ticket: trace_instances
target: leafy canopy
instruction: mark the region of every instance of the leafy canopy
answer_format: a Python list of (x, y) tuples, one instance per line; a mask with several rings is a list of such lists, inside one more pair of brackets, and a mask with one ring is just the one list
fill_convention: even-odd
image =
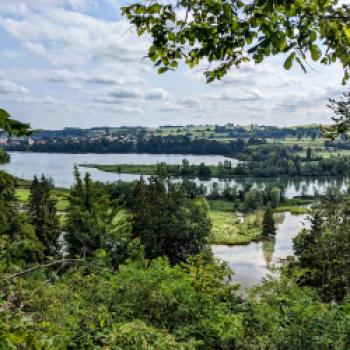
[(11, 118), (10, 114), (5, 110), (1, 108), (0, 109), (0, 131), (3, 130), (8, 133), (8, 134), (17, 136), (28, 135), (30, 126), (29, 124), (25, 124)]
[(287, 54), (284, 69), (290, 69), (296, 61), (306, 73), (305, 61), (308, 57), (327, 66), (339, 60), (344, 70), (344, 82), (349, 79), (350, 67), (350, 4), (341, 5), (339, 0), (257, 0), (249, 1), (233, 0), (180, 0), (173, 2), (159, 2), (155, 1), (136, 3), (122, 8), (122, 12), (136, 28), (138, 35), (150, 34), (153, 42), (148, 51), (148, 56), (158, 68), (159, 74), (171, 69), (176, 69), (180, 61), (184, 61), (191, 68), (203, 61), (210, 63), (205, 73), (207, 82), (222, 78), (233, 66), (239, 67), (242, 63), (250, 61), (257, 63), (264, 61), (270, 55)]

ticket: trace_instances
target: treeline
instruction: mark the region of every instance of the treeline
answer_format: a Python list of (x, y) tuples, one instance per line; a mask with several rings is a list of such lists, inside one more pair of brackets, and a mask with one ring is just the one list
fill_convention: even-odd
[[(234, 209), (240, 212), (247, 212), (262, 208), (269, 205), (274, 209), (286, 202), (285, 187), (281, 184), (268, 185), (261, 189), (255, 188), (250, 184), (245, 184), (241, 187), (237, 186), (224, 186), (222, 189), (217, 182), (214, 182), (210, 188), (202, 184), (197, 184), (196, 182), (186, 179), (178, 184), (186, 197), (192, 199), (197, 199), (203, 197), (207, 198), (209, 200), (223, 200), (231, 202)], [(119, 181), (117, 182), (106, 184), (106, 188), (112, 198), (123, 198), (128, 207), (131, 207), (134, 199), (134, 192), (138, 182), (125, 182)]]
[(109, 165), (86, 164), (81, 166), (93, 167), (103, 171), (121, 173), (125, 173), (145, 175), (150, 175), (160, 173), (164, 174), (164, 176), (205, 179), (216, 178), (245, 177), (265, 178), (288, 177), (345, 177), (350, 175), (350, 156), (341, 156), (326, 158), (303, 158), (299, 156), (289, 156), (287, 152), (287, 157), (268, 156), (262, 161), (254, 161), (240, 162), (235, 166), (229, 161), (219, 162), (217, 166), (209, 165), (202, 163), (198, 165), (189, 164), (188, 160), (184, 159), (181, 165), (171, 165), (163, 162), (155, 165), (131, 165), (127, 164)]
[(292, 128), (281, 128), (273, 126), (253, 126), (247, 130), (247, 128), (240, 127), (236, 126), (234, 129), (230, 129), (224, 126), (215, 126), (215, 132), (228, 132), (229, 136), (232, 137), (260, 138), (266, 139), (270, 138), (274, 139), (295, 138), (301, 139), (307, 137), (314, 139), (321, 137), (322, 133), (319, 127), (301, 127), (303, 126)]
[(350, 315), (348, 291), (349, 280), (349, 198), (332, 193), (312, 210), (312, 229), (303, 231), (295, 241), (296, 253), (299, 259), (282, 270), (280, 279), (269, 280), (242, 298), (237, 286), (231, 283), (232, 273), (227, 267), (214, 259), (209, 248), (210, 223), (206, 201), (200, 198), (190, 200), (180, 185), (173, 184), (161, 177), (152, 177), (149, 182), (136, 182), (129, 203), (113, 184), (105, 185), (91, 181), (89, 174), (82, 178), (76, 170), (76, 181), (69, 194), (69, 206), (65, 217), (58, 221), (51, 185), (45, 178), (34, 179), (27, 210), (20, 209), (15, 194), (16, 183), (10, 175), (0, 172), (0, 245), (0, 290), (0, 347), (6, 349), (45, 349), (49, 350), (88, 349), (210, 350), (215, 349), (229, 350), (286, 349), (347, 349), (350, 342)]
[(7, 150), (12, 151), (49, 152), (68, 153), (149, 153), (158, 154), (162, 153), (169, 154), (211, 154), (235, 156), (243, 152), (247, 146), (265, 144), (264, 140), (255, 139), (230, 141), (229, 143), (223, 143), (216, 141), (202, 140), (193, 140), (189, 137), (183, 136), (170, 136), (162, 137), (152, 137), (147, 140), (141, 138), (138, 142), (118, 141), (110, 141), (106, 138), (102, 138), (97, 141), (79, 140), (79, 142), (64, 139), (53, 141), (49, 139), (43, 144), (38, 143), (31, 145), (20, 144), (7, 146)]
[(340, 141), (333, 141), (329, 140), (325, 141), (325, 147), (328, 148), (333, 148), (341, 150), (350, 150), (350, 144), (349, 140), (345, 140), (347, 139)]

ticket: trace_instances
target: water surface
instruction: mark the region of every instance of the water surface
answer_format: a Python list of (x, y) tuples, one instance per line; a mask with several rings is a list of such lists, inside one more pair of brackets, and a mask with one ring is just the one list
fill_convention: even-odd
[[(215, 165), (226, 160), (231, 161), (233, 165), (237, 164), (238, 160), (217, 155), (199, 155), (165, 154), (74, 154), (52, 153), (14, 152), (9, 152), (12, 160), (8, 163), (0, 166), (0, 168), (15, 176), (29, 180), (33, 179), (34, 175), (41, 176), (41, 174), (52, 178), (56, 186), (61, 187), (70, 187), (73, 183), (73, 169), (75, 164), (155, 164), (159, 162), (166, 162), (169, 164), (181, 164), (183, 159), (187, 159), (192, 164), (198, 165), (203, 162), (210, 165)], [(139, 179), (140, 175), (130, 174), (119, 174), (103, 172), (97, 169), (91, 168), (79, 167), (82, 174), (89, 172), (94, 180), (105, 182), (110, 182), (120, 180), (127, 181), (131, 181)]]
[[(74, 183), (73, 172), (73, 168), (75, 164), (155, 164), (158, 162), (166, 162), (169, 164), (181, 164), (183, 159), (187, 159), (192, 164), (199, 164), (203, 162), (209, 165), (215, 165), (226, 160), (231, 161), (232, 165), (236, 165), (238, 160), (217, 155), (193, 155), (171, 154), (75, 154), (50, 153), (10, 152), (11, 158), (10, 164), (0, 165), (0, 169), (4, 169), (11, 174), (21, 178), (29, 180), (33, 179), (34, 175), (41, 176), (41, 174), (52, 178), (56, 186), (61, 187), (69, 187)], [(241, 189), (247, 182), (258, 188), (262, 188), (269, 184), (273, 184), (280, 183), (286, 188), (286, 197), (290, 198), (300, 195), (314, 195), (315, 191), (322, 194), (328, 186), (334, 185), (344, 190), (348, 184), (348, 180), (327, 178), (323, 179), (265, 179), (233, 178), (225, 179), (211, 178), (210, 180), (192, 179), (198, 183), (206, 186), (210, 192), (215, 183), (222, 190), (227, 186), (237, 186)], [(79, 167), (82, 174), (89, 172), (94, 180), (103, 182), (124, 181), (132, 181), (140, 179), (140, 175), (132, 174), (122, 174), (106, 172), (93, 168)]]
[(234, 246), (214, 245), (213, 248), (214, 255), (222, 260), (227, 262), (234, 272), (233, 281), (240, 284), (244, 287), (249, 287), (256, 285), (269, 275), (276, 275), (273, 268), (279, 266), (280, 259), (284, 259), (293, 255), (293, 244), (292, 239), (304, 228), (309, 226), (305, 215), (296, 215), (286, 212), (282, 223), (278, 225), (276, 237), (275, 241), (260, 242), (242, 246)]

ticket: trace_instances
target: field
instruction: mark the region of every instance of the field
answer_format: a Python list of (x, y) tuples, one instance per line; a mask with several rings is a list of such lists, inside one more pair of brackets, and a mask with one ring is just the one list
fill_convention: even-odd
[(261, 230), (261, 223), (262, 217), (261, 213), (249, 214), (244, 218), (239, 217), (232, 211), (224, 211), (210, 210), (210, 216), (212, 223), (212, 244), (239, 245), (247, 244), (255, 240), (258, 240)]
[[(210, 216), (212, 223), (212, 244), (239, 245), (243, 245), (260, 239), (260, 235), (262, 228), (263, 211), (258, 211), (244, 215), (239, 215), (234, 211), (232, 202), (222, 200), (209, 200), (210, 212)], [(296, 199), (292, 199), (275, 209), (275, 213), (274, 215), (276, 223), (281, 223), (282, 216), (278, 213), (289, 212), (295, 215), (302, 214), (308, 214), (308, 209), (304, 206), (310, 203), (310, 201)]]
[[(53, 192), (54, 199), (57, 201), (56, 209), (60, 212), (67, 210), (68, 205), (68, 201), (67, 197), (68, 193), (66, 190), (55, 189)], [(17, 188), (16, 191), (16, 196), (20, 202), (24, 203), (24, 204), (28, 202), (30, 194), (30, 190), (27, 188)]]

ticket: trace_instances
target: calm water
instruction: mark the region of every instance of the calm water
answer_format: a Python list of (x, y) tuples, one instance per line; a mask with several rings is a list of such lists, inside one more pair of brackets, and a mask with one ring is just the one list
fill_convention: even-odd
[[(0, 169), (5, 170), (11, 174), (21, 178), (31, 180), (34, 176), (43, 174), (47, 177), (51, 177), (58, 187), (70, 187), (73, 183), (73, 169), (75, 164), (155, 164), (158, 162), (166, 162), (169, 164), (180, 164), (185, 157), (191, 164), (199, 164), (203, 162), (207, 164), (215, 165), (228, 159), (233, 164), (237, 164), (238, 160), (216, 155), (192, 155), (170, 154), (73, 154), (45, 153), (17, 152), (10, 152), (11, 158), (10, 164), (0, 165)], [(105, 182), (110, 182), (119, 180), (128, 181), (139, 179), (140, 175), (128, 174), (117, 174), (104, 172), (97, 169), (80, 167), (81, 174), (89, 172), (94, 180)]]
[(284, 213), (284, 218), (283, 223), (279, 224), (278, 227), (275, 242), (271, 241), (255, 243), (243, 246), (225, 246), (213, 245), (213, 251), (215, 256), (228, 263), (234, 272), (233, 281), (239, 283), (244, 287), (250, 287), (259, 283), (264, 278), (270, 274), (272, 275), (276, 274), (270, 269), (279, 265), (279, 260), (293, 255), (293, 246), (292, 239), (299, 233), (302, 228), (307, 228), (309, 224), (306, 219), (306, 215), (293, 215), (289, 213)]
[[(158, 162), (166, 162), (170, 164), (180, 164), (184, 158), (188, 159), (191, 164), (199, 164), (203, 162), (210, 165), (216, 165), (221, 161), (229, 160), (234, 165), (238, 163), (236, 159), (213, 155), (197, 155), (165, 154), (156, 155), (154, 154), (69, 154), (47, 153), (10, 152), (11, 158), (11, 162), (4, 165), (0, 165), (0, 168), (18, 177), (31, 180), (35, 174), (39, 176), (43, 173), (47, 177), (51, 177), (58, 187), (70, 187), (73, 183), (73, 168), (75, 164), (86, 164), (90, 163), (99, 164), (155, 164)], [(283, 184), (286, 189), (286, 196), (289, 198), (303, 194), (313, 195), (317, 190), (320, 194), (331, 185), (335, 185), (343, 189), (347, 188), (347, 180), (327, 179), (318, 179), (296, 180), (284, 179), (277, 182)], [(242, 186), (246, 183), (251, 183), (254, 187), (261, 188), (270, 183), (276, 183), (277, 180), (265, 179), (256, 180), (252, 179), (219, 179), (213, 178), (205, 181), (196, 179), (196, 183), (203, 183), (208, 189), (212, 188), (214, 182), (218, 182), (219, 188), (223, 189), (226, 186)], [(131, 181), (139, 179), (140, 175), (130, 174), (120, 174), (104, 172), (97, 169), (81, 167), (80, 170), (82, 174), (89, 172), (94, 180), (105, 182), (111, 182), (120, 180), (125, 181)]]

